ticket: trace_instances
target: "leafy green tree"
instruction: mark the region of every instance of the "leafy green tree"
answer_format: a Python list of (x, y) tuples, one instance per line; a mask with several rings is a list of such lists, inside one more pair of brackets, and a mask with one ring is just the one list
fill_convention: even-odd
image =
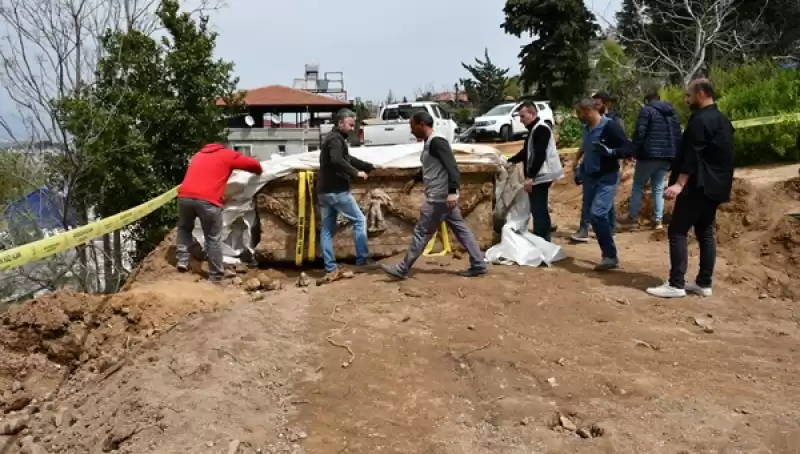
[(470, 73), (470, 78), (460, 80), (469, 99), (482, 113), (503, 101), (509, 69), (503, 69), (494, 64), (491, 60), (488, 53), (488, 49), (485, 49), (483, 61), (476, 57), (473, 65), (462, 63), (462, 67)]
[(594, 16), (586, 7), (582, 0), (507, 0), (504, 8), (505, 20), (501, 25), (505, 32), (520, 38), (524, 35), (537, 37), (523, 48), (519, 55), (522, 70), (520, 77), (525, 89), (535, 87), (538, 93), (547, 98), (556, 105), (564, 106), (570, 104), (585, 91), (586, 82), (590, 75), (590, 67), (588, 58), (591, 40), (595, 38), (599, 30)]
[[(90, 164), (86, 182), (92, 190), (87, 196), (99, 215), (109, 216), (142, 203), (180, 183), (192, 154), (205, 144), (225, 140), (224, 116), (215, 103), (218, 98), (226, 99), (230, 110), (242, 107), (235, 93), (237, 80), (231, 76), (233, 65), (213, 57), (217, 35), (208, 28), (208, 17), (202, 16), (196, 21), (187, 13), (179, 11), (178, 0), (163, 0), (156, 15), (165, 32), (159, 41), (135, 29), (105, 32), (100, 41), (103, 56), (97, 67), (95, 85), (81, 88), (58, 102), (59, 116)], [(150, 251), (176, 223), (175, 207), (168, 207), (152, 214), (134, 226), (134, 237), (138, 244), (137, 252), (140, 257)]]

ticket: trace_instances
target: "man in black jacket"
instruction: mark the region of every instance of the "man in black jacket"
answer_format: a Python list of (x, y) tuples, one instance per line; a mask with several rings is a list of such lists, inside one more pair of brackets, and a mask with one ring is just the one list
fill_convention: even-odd
[(674, 108), (669, 102), (661, 101), (658, 92), (648, 94), (645, 98), (645, 106), (640, 110), (633, 139), (634, 153), (636, 160), (628, 216), (619, 222), (622, 226), (631, 227), (636, 225), (641, 205), (645, 184), (651, 183), (653, 202), (653, 225), (657, 230), (662, 228), (663, 209), (664, 205), (663, 196), (668, 171), (679, 147), (681, 131), (677, 113)]
[[(667, 199), (676, 199), (668, 232), (670, 251), (670, 280), (662, 286), (647, 289), (648, 294), (663, 298), (677, 298), (686, 296), (687, 291), (702, 296), (712, 296), (712, 278), (716, 258), (715, 219), (718, 206), (730, 200), (734, 170), (734, 129), (729, 119), (719, 111), (714, 101), (715, 93), (713, 85), (707, 79), (697, 79), (688, 86), (686, 94), (687, 102), (693, 111), (683, 135), (680, 149), (673, 164), (668, 187), (663, 195)], [(685, 276), (688, 261), (687, 248), (687, 234), (693, 227), (700, 246), (700, 258), (699, 271), (694, 283), (685, 283)]]
[(355, 127), (355, 113), (345, 108), (337, 113), (335, 127), (322, 139), (318, 188), (318, 196), (322, 220), (320, 240), (327, 281), (339, 279), (340, 271), (336, 263), (333, 244), (333, 238), (336, 229), (338, 213), (352, 224), (356, 255), (356, 266), (363, 267), (370, 265), (368, 258), (368, 242), (365, 216), (350, 191), (351, 180), (355, 178), (367, 179), (367, 174), (374, 169), (373, 165), (349, 155), (348, 135)]
[(522, 149), (515, 155), (509, 158), (508, 162), (512, 164), (523, 162), (524, 188), (529, 193), (530, 209), (533, 219), (533, 233), (550, 242), (552, 228), (548, 200), (549, 189), (554, 181), (564, 176), (552, 132), (549, 126), (539, 119), (535, 105), (529, 101), (525, 101), (520, 108), (520, 119), (529, 131)]

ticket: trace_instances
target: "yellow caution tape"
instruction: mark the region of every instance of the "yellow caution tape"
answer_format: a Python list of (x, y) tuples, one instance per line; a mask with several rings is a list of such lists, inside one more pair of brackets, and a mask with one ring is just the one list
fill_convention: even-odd
[(300, 171), (298, 174), (298, 206), (297, 210), (298, 216), (295, 262), (298, 266), (303, 264), (303, 253), (305, 248), (306, 236), (306, 227), (308, 227), (308, 244), (307, 259), (313, 262), (316, 258), (316, 217), (314, 201), (313, 199), (315, 184), (313, 171)]
[(792, 114), (784, 114), (766, 117), (754, 118), (755, 119), (736, 120), (731, 122), (734, 127), (738, 129), (767, 125), (796, 121), (800, 121), (800, 113), (794, 113)]
[(303, 171), (298, 174), (298, 206), (297, 211), (298, 216), (297, 225), (295, 262), (298, 266), (303, 264), (303, 254), (305, 243), (306, 213), (306, 196), (307, 184), (306, 182), (307, 172)]
[(316, 258), (316, 223), (315, 204), (313, 198), (315, 194), (315, 188), (314, 173), (311, 171), (307, 171), (306, 181), (307, 181), (309, 204), (309, 218), (308, 222), (309, 228), (309, 236), (308, 255), (307, 253), (308, 260), (313, 262)]
[(432, 252), (436, 241), (436, 235), (429, 241), (424, 250), (423, 253), (424, 256), (444, 256), (452, 252), (451, 246), (449, 240), (449, 236), (446, 224), (443, 221), (437, 234), (440, 236), (442, 245), (442, 250), (438, 252)]
[(169, 202), (177, 196), (178, 186), (149, 201), (123, 212), (99, 221), (91, 223), (81, 227), (5, 251), (0, 252), (0, 271), (16, 268), (27, 264), (56, 254), (86, 243), (91, 240), (120, 229), (146, 216)]

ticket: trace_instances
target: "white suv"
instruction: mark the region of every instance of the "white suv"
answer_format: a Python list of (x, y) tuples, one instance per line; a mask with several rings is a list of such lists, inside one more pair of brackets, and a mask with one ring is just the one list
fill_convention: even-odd
[[(527, 133), (527, 129), (520, 120), (519, 111), (523, 102), (515, 102), (497, 105), (482, 116), (475, 118), (473, 135), (476, 140), (485, 139), (492, 139), (499, 138), (503, 141), (510, 141), (516, 138), (524, 137)], [(555, 122), (554, 115), (548, 101), (532, 101), (536, 107), (538, 116), (552, 128)]]

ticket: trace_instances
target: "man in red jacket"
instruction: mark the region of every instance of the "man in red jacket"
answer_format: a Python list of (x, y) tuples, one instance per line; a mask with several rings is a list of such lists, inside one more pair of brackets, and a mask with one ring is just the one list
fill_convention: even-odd
[(179, 214), (176, 257), (178, 270), (184, 272), (188, 270), (189, 262), (189, 249), (193, 242), (192, 234), (196, 218), (199, 219), (205, 238), (205, 248), (210, 270), (209, 278), (212, 283), (220, 284), (224, 276), (224, 269), (221, 245), (223, 196), (227, 182), (233, 170), (242, 170), (259, 175), (264, 171), (258, 161), (218, 144), (208, 144), (192, 157), (184, 179), (178, 190), (178, 210)]

